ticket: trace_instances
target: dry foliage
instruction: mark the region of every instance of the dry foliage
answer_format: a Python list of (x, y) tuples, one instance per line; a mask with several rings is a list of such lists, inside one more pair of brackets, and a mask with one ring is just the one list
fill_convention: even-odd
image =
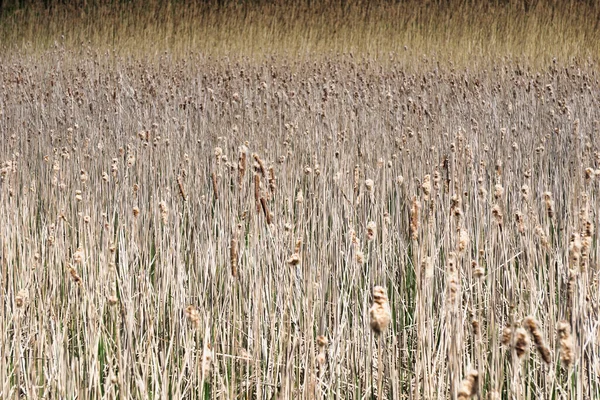
[(400, 398), (600, 398), (599, 261), (598, 233), (600, 202), (600, 83), (593, 59), (551, 62), (542, 66), (509, 58), (486, 69), (437, 64), (436, 57), (422, 56), (396, 63), (360, 55), (325, 55), (306, 59), (281, 56), (240, 59), (185, 53), (127, 57), (98, 48), (59, 45), (45, 52), (11, 51), (0, 55), (0, 289), (5, 306), (0, 309), (0, 398), (59, 398), (364, 398)]

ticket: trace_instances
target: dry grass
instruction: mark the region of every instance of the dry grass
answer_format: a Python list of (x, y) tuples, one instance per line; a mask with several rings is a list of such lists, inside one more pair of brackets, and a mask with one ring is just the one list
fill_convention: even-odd
[(127, 57), (127, 40), (111, 55), (68, 39), (49, 50), (14, 49), (0, 56), (0, 291), (5, 304), (0, 310), (0, 398), (194, 398), (391, 398), (600, 398), (599, 250), (597, 228), (600, 222), (600, 86), (594, 59), (560, 62), (571, 56), (568, 48), (545, 66), (508, 57), (491, 68), (461, 68), (435, 63), (438, 56), (414, 57), (395, 64), (367, 55), (275, 56), (238, 59), (180, 51)]
[(85, 46), (117, 53), (125, 57), (155, 55), (167, 51), (173, 56), (184, 57), (191, 51), (217, 56), (239, 57), (292, 56), (307, 59), (341, 53), (366, 54), (386, 62), (406, 62), (410, 65), (426, 56), (434, 56), (436, 62), (446, 63), (450, 61), (459, 66), (493, 65), (505, 57), (546, 66), (554, 57), (569, 64), (573, 59), (597, 61), (600, 54), (600, 4), (594, 1), (497, 0), (485, 1), (454, 0), (434, 1), (407, 0), (394, 2), (381, 0), (342, 0), (282, 2), (250, 1), (199, 2), (187, 0), (166, 2), (152, 0), (148, 1), (96, 2), (92, 0), (80, 6), (61, 5), (45, 8), (40, 4), (19, 9), (6, 6), (0, 27), (0, 41), (4, 48), (19, 47), (21, 51), (34, 52), (58, 45), (77, 50)]

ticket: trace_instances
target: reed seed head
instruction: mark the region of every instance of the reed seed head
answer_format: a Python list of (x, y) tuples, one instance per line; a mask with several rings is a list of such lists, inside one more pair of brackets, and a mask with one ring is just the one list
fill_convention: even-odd
[(466, 378), (461, 382), (458, 393), (458, 400), (466, 400), (470, 399), (477, 394), (478, 390), (478, 385), (479, 375), (477, 370), (471, 370), (468, 374)]
[(371, 328), (376, 334), (380, 334), (386, 330), (391, 320), (391, 312), (385, 287), (379, 286), (375, 286), (373, 289), (373, 302), (369, 312), (370, 316), (370, 324)]
[(567, 368), (573, 363), (574, 355), (574, 342), (573, 337), (571, 333), (571, 329), (570, 324), (566, 321), (562, 321), (557, 324), (557, 329), (561, 351), (560, 359), (565, 368)]
[(367, 225), (367, 239), (370, 241), (374, 239), (375, 239), (377, 232), (376, 234), (377, 228), (376, 224), (374, 221), (370, 221)]
[(532, 317), (528, 316), (522, 321), (525, 327), (529, 332), (538, 351), (543, 361), (548, 365), (551, 361), (551, 354), (549, 349), (546, 345), (538, 322)]

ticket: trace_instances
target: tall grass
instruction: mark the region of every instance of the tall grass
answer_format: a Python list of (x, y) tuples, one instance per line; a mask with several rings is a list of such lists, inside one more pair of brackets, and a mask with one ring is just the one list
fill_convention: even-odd
[(46, 49), (56, 43), (72, 48), (84, 46), (117, 51), (122, 55), (149, 55), (166, 51), (181, 56), (193, 51), (214, 55), (261, 57), (266, 54), (291, 55), (302, 57), (336, 53), (369, 54), (388, 61), (391, 53), (396, 53), (397, 57), (418, 60), (424, 55), (436, 55), (439, 61), (471, 66), (475, 63), (489, 64), (506, 57), (523, 59), (543, 65), (555, 57), (567, 63), (574, 58), (582, 60), (590, 57), (596, 61), (600, 52), (600, 8), (597, 3), (576, 0), (564, 1), (436, 1), (426, 2), (409, 0), (394, 2), (383, 1), (267, 2), (190, 2), (182, 1), (87, 2), (78, 6), (55, 4), (47, 7), (35, 2), (23, 8), (7, 7), (1, 17), (0, 36), (5, 46), (33, 50)]
[[(409, 53), (336, 55), (335, 41), (301, 57), (266, 41), (262, 53), (234, 56), (235, 41), (201, 42), (206, 52), (192, 51), (190, 38), (171, 48), (149, 36), (134, 47), (118, 25), (113, 47), (102, 33), (95, 45), (79, 45), (73, 36), (84, 17), (66, 28), (64, 40), (45, 48), (54, 31), (31, 32), (31, 46), (8, 48), (0, 57), (0, 287), (4, 305), (0, 310), (0, 398), (241, 398), (387, 398), (391, 399), (500, 398), (600, 398), (598, 243), (600, 172), (600, 89), (594, 57), (580, 58), (594, 43), (574, 49), (551, 42), (540, 57), (507, 55), (495, 65), (483, 50), (479, 64), (458, 66), (474, 53)], [(259, 19), (281, 6), (259, 5), (253, 15)], [(100, 32), (103, 24), (90, 19), (89, 32)], [(2, 18), (25, 18), (33, 8)], [(148, 27), (155, 35), (163, 29), (160, 21)], [(494, 6), (499, 10), (515, 10), (514, 3)], [(25, 39), (27, 30), (12, 33), (3, 34)], [(436, 37), (417, 39), (436, 47)], [(363, 39), (356, 37), (344, 43), (358, 46)], [(541, 15), (552, 6), (534, 5)], [(297, 49), (315, 42), (296, 40)], [(141, 25), (142, 16), (128, 20)]]

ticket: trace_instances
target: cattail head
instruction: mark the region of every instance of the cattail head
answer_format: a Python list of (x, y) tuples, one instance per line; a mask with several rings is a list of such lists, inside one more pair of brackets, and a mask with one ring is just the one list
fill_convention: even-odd
[(580, 236), (577, 232), (571, 233), (569, 248), (569, 252), (570, 268), (574, 269), (574, 268), (578, 267), (581, 259), (582, 243)]
[(468, 373), (466, 378), (461, 382), (458, 393), (458, 400), (466, 400), (470, 399), (477, 394), (478, 390), (478, 384), (479, 376), (478, 371), (473, 370)]
[(504, 193), (504, 189), (502, 185), (498, 183), (498, 184), (495, 185), (494, 190), (494, 198), (497, 200), (501, 198)]
[(472, 262), (473, 276), (476, 278), (482, 278), (485, 273), (485, 269), (478, 264), (477, 261), (473, 260)]
[(547, 213), (549, 218), (553, 218), (554, 214), (554, 203), (551, 192), (544, 192), (543, 197), (544, 197), (544, 201)]
[(519, 358), (523, 358), (523, 357), (527, 352), (530, 344), (529, 339), (526, 330), (520, 327), (515, 330), (515, 340), (514, 345), (516, 353)]
[(574, 356), (574, 343), (573, 338), (571, 334), (571, 327), (567, 321), (562, 321), (558, 323), (557, 328), (561, 350), (561, 363), (567, 368), (572, 364)]
[(471, 321), (471, 325), (473, 332), (473, 333), (475, 336), (479, 336), (480, 334), (480, 321), (475, 318), (474, 317)]
[(329, 342), (328, 341), (327, 337), (323, 336), (324, 335), (319, 335), (316, 340), (318, 348), (318, 354), (316, 358), (316, 363), (320, 366), (324, 364), (326, 360), (326, 349), (325, 349)]
[(119, 162), (118, 158), (113, 158), (111, 162), (111, 174), (114, 176), (112, 177), (117, 177), (119, 169)]
[(391, 312), (385, 287), (379, 286), (375, 286), (373, 289), (373, 302), (369, 312), (370, 316), (370, 325), (372, 330), (377, 334), (379, 334), (386, 330), (391, 320)]
[(71, 277), (73, 281), (74, 282), (78, 285), (82, 285), (82, 280), (77, 271), (73, 266), (69, 264), (68, 266), (68, 270)]
[(549, 349), (546, 345), (542, 335), (541, 329), (539, 328), (539, 324), (533, 317), (529, 316), (523, 320), (524, 326), (529, 332), (540, 355), (545, 363), (549, 364), (551, 360), (551, 354)]
[(327, 346), (329, 342), (326, 336), (320, 335), (318, 335), (316, 341), (319, 348), (323, 348)]
[(217, 198), (218, 200), (219, 196), (218, 177), (216, 173), (212, 171), (211, 175), (211, 179), (213, 191), (213, 195), (216, 200)]
[(185, 314), (188, 319), (193, 325), (197, 330), (200, 326), (201, 321), (200, 320), (200, 314), (195, 306), (192, 305), (188, 305), (185, 310)]
[(502, 228), (503, 220), (503, 213), (499, 205), (497, 204), (493, 206), (492, 211), (492, 215), (496, 221), (500, 228)]
[(272, 214), (271, 214), (268, 206), (267, 201), (265, 197), (261, 196), (260, 199), (260, 204), (266, 219), (267, 225), (271, 225), (272, 223)]
[(460, 284), (459, 275), (457, 267), (457, 260), (456, 253), (451, 252), (448, 254), (447, 267), (447, 281), (448, 299), (448, 303), (452, 308), (456, 305), (460, 290)]
[(159, 207), (161, 219), (162, 222), (166, 224), (168, 221), (168, 215), (169, 217), (168, 211), (168, 207), (166, 201), (165, 202), (164, 200), (159, 202)]
[(301, 260), (299, 253), (295, 252), (290, 257), (287, 262), (291, 265), (294, 266), (300, 264)]
[(356, 253), (355, 251), (355, 256), (356, 262), (360, 265), (362, 265), (364, 262), (364, 252), (357, 248)]
[(270, 193), (274, 194), (277, 186), (277, 180), (275, 176), (274, 167), (272, 166), (270, 166), (268, 172), (269, 170), (269, 175), (268, 182)]
[(590, 183), (591, 181), (595, 176), (595, 171), (593, 168), (589, 168), (589, 167), (585, 169), (585, 179), (586, 183)]
[(421, 206), (416, 196), (414, 196), (411, 204), (410, 217), (410, 222), (411, 220), (410, 226), (411, 240), (418, 240), (419, 218), (419, 211)]
[[(530, 342), (528, 337), (527, 332), (524, 328), (518, 327), (514, 332), (514, 349), (518, 357), (521, 358), (528, 352)], [(509, 327), (505, 327), (502, 332), (500, 340), (503, 345), (509, 347), (513, 346), (512, 337), (513, 333), (513, 329)]]
[(203, 376), (204, 375), (208, 375), (210, 372), (214, 359), (214, 353), (209, 343), (205, 342), (202, 355), (202, 362), (201, 367)]
[(75, 252), (73, 255), (73, 260), (76, 264), (80, 264), (83, 262), (84, 258), (84, 252), (83, 248), (79, 247)]
[(353, 177), (353, 188), (355, 197), (358, 196), (359, 189), (360, 169), (359, 165), (355, 165)]
[[(502, 160), (497, 160), (495, 166), (496, 175), (499, 177), (503, 176), (502, 175), (502, 172), (503, 164)], [(504, 128), (503, 135), (505, 135), (505, 130)]]
[(511, 341), (512, 334), (512, 330), (511, 328), (507, 326), (508, 327), (504, 327), (501, 333), (500, 340), (501, 344), (505, 345), (506, 346), (510, 345)]
[(424, 176), (422, 186), (421, 184), (421, 189), (422, 189), (425, 196), (425, 199), (429, 199), (429, 198), (431, 191), (431, 179), (429, 174), (428, 174)]
[(266, 170), (263, 162), (258, 155), (259, 154), (254, 153), (252, 156), (255, 161), (254, 166), (255, 171), (261, 174), (262, 178), (266, 178)]
[(296, 197), (296, 200), (295, 200), (297, 204), (302, 205), (304, 202), (304, 198), (302, 190), (298, 190)]
[(470, 241), (468, 233), (465, 229), (461, 229), (459, 230), (458, 241), (458, 252), (461, 253), (466, 249)]
[(26, 303), (28, 299), (28, 292), (26, 289), (23, 289), (19, 290), (15, 297), (15, 303), (18, 308), (22, 308)]
[(548, 237), (544, 230), (541, 226), (537, 225), (534, 230), (534, 233), (538, 236), (543, 247), (549, 248), (550, 244), (549, 245)]
[(523, 200), (527, 201), (529, 198), (530, 190), (528, 185), (527, 184), (523, 184), (521, 188), (521, 193)]
[(515, 218), (517, 225), (517, 226), (519, 233), (523, 235), (525, 232), (524, 214), (522, 212), (518, 211), (515, 214)]
[(457, 194), (453, 194), (450, 200), (450, 206), (451, 214), (455, 216), (457, 216), (462, 215), (462, 211), (461, 208), (462, 204), (462, 200), (460, 196)]
[(296, 266), (300, 264), (302, 260), (301, 255), (301, 250), (302, 240), (298, 239), (296, 243), (295, 248), (293, 253), (288, 260), (288, 263), (293, 266)]
[(478, 189), (478, 195), (481, 200), (482, 200), (486, 199), (488, 192), (486, 188), (482, 185), (480, 185)]
[(377, 227), (375, 222), (374, 221), (370, 221), (367, 225), (367, 238), (369, 241), (373, 240), (376, 236)]
[(369, 179), (365, 180), (365, 188), (370, 200), (373, 201), (374, 199), (374, 182), (372, 179)]
[(584, 237), (591, 237), (593, 236), (595, 227), (593, 221), (589, 220), (586, 220), (584, 232)]

